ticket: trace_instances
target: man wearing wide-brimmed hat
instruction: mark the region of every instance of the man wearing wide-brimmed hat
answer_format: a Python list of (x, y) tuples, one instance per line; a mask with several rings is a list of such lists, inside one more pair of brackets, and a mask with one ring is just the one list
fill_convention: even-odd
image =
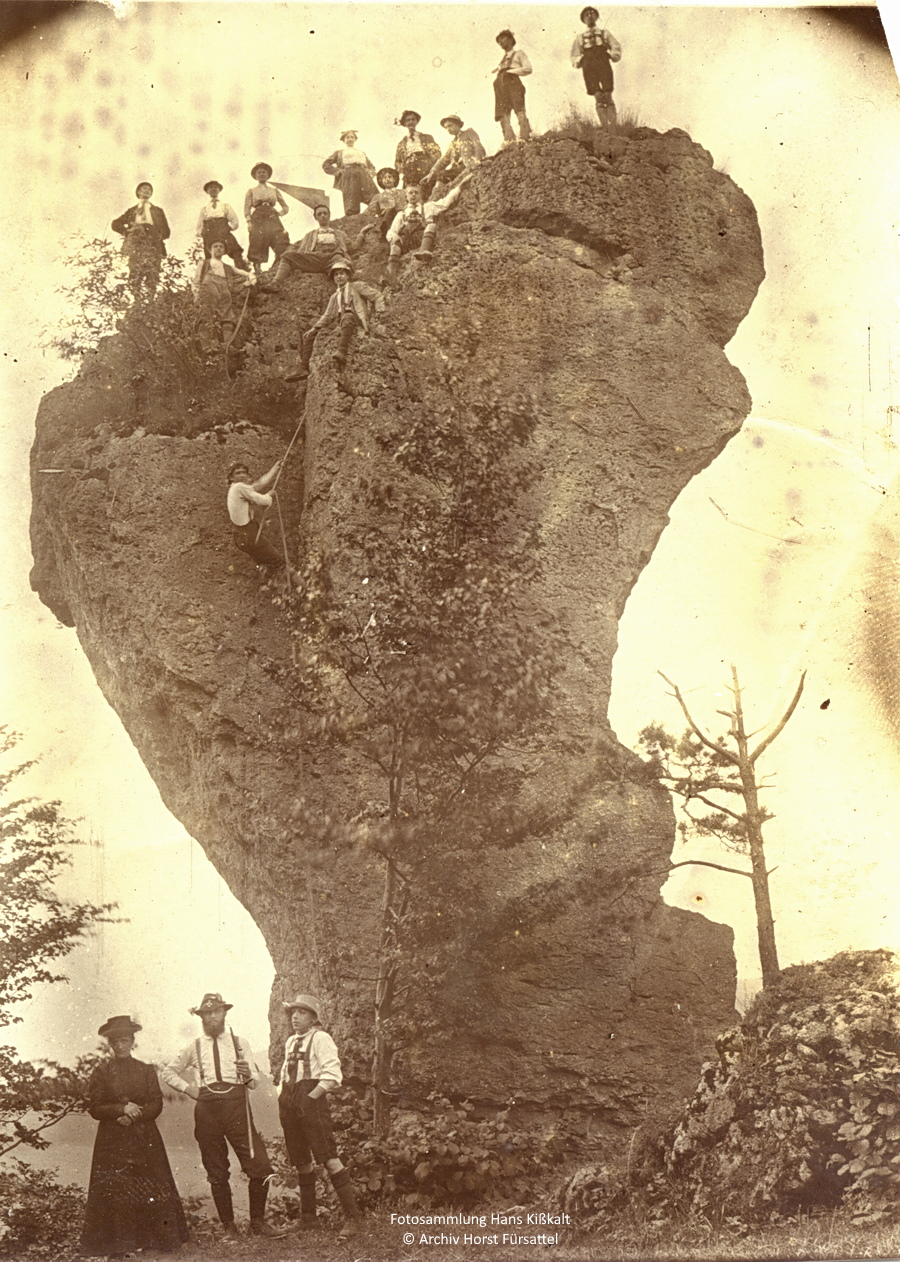
[(251, 175), (258, 183), (245, 194), (244, 213), (249, 231), (248, 257), (257, 272), (268, 259), (270, 247), (277, 259), (289, 245), (289, 237), (281, 222), (281, 217), (288, 213), (288, 206), (280, 190), (269, 184), (274, 169), (266, 162), (258, 162), (251, 170)]
[(345, 1216), (341, 1237), (355, 1235), (359, 1212), (349, 1173), (339, 1158), (331, 1124), (328, 1095), (342, 1084), (342, 1072), (338, 1051), (333, 1039), (320, 1025), (321, 1003), (315, 995), (300, 993), (293, 1000), (282, 1003), (292, 1031), (285, 1044), (285, 1058), (278, 1077), (279, 1113), (289, 1159), (298, 1171), (302, 1226), (316, 1226), (316, 1186), (315, 1163), (324, 1164)]
[[(329, 275), (335, 287), (324, 312), (317, 322), (307, 330), (303, 337), (300, 368), (286, 380), (301, 380), (309, 375), (310, 362), (316, 339), (321, 331), (329, 325), (337, 323), (340, 333), (337, 351), (333, 356), (333, 365), (341, 370), (346, 364), (350, 344), (357, 330), (366, 335), (370, 330), (369, 319), (370, 305), (378, 315), (384, 310), (385, 303), (381, 290), (360, 281), (351, 281), (352, 265), (349, 259), (337, 255), (330, 264)], [(376, 326), (373, 330), (378, 334), (380, 329)]]
[(451, 141), (441, 158), (434, 164), (423, 182), (426, 188), (433, 188), (438, 176), (442, 176), (442, 184), (452, 187), (466, 172), (474, 169), (487, 155), (478, 135), (473, 128), (464, 128), (463, 119), (457, 114), (450, 114), (441, 119), (441, 126), (451, 134)]
[[(249, 1180), (250, 1231), (256, 1236), (277, 1237), (286, 1234), (266, 1224), (264, 1217), (269, 1181), (273, 1172), (264, 1143), (253, 1122), (247, 1091), (256, 1087), (259, 1073), (247, 1040), (226, 1029), (226, 1015), (233, 1005), (226, 1003), (219, 992), (206, 993), (200, 1005), (189, 1010), (202, 1019), (203, 1033), (162, 1070), (162, 1078), (169, 1086), (195, 1099), (195, 1134), (213, 1198), (227, 1241), (240, 1240), (235, 1222), (229, 1178), (229, 1162), (227, 1144), (231, 1146)], [(197, 1080), (192, 1083), (185, 1080), (187, 1071)]]
[(242, 248), (234, 236), (239, 224), (238, 216), (232, 207), (221, 198), (223, 187), (217, 180), (210, 180), (202, 187), (210, 199), (201, 209), (197, 224), (196, 237), (202, 241), (205, 259), (211, 258), (211, 247), (214, 242), (222, 242), (224, 246), (224, 253), (234, 261), (236, 266), (246, 271), (250, 270), (249, 265), (244, 258)]
[(394, 167), (400, 172), (404, 189), (420, 183), (440, 156), (440, 148), (433, 136), (418, 131), (418, 124), (422, 116), (413, 110), (405, 110), (396, 121), (398, 125), (408, 128), (408, 133), (397, 145)]

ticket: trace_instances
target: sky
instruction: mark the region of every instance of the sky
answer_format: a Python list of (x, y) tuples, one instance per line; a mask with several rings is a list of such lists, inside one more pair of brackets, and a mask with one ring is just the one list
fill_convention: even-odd
[[(701, 722), (716, 724), (732, 662), (740, 668), (750, 712), (762, 724), (787, 702), (802, 668), (809, 672), (804, 701), (768, 760), (777, 777), (768, 835), (778, 939), (785, 965), (855, 947), (900, 947), (900, 917), (893, 894), (900, 876), (900, 751), (888, 676), (873, 650), (873, 629), (890, 628), (896, 593), (894, 540), (900, 538), (894, 405), (898, 354), (900, 139), (897, 78), (887, 53), (836, 21), (812, 10), (614, 6), (600, 15), (625, 50), (616, 72), (616, 101), (650, 127), (686, 129), (755, 201), (763, 238), (768, 278), (726, 353), (747, 377), (754, 409), (740, 436), (683, 493), (624, 614), (614, 669), (613, 726), (626, 744), (653, 718), (681, 727), (658, 670), (679, 682)], [(114, 9), (98, 4), (12, 42), (0, 58), (4, 169), (13, 173), (14, 195), (0, 203), (0, 266), (3, 272), (0, 456), (6, 492), (0, 499), (0, 629), (5, 657), (0, 715), (23, 735), (21, 754), (42, 759), (26, 781), (31, 793), (60, 799), (86, 839), (62, 885), (71, 897), (118, 901), (125, 923), (104, 926), (66, 962), (71, 982), (36, 994), (15, 1034), (24, 1053), (68, 1059), (96, 1044), (96, 1028), (111, 1014), (129, 1011), (143, 1022), (142, 1055), (169, 1055), (196, 1032), (188, 1010), (208, 990), (220, 990), (236, 1005), (232, 1016), (264, 1059), (272, 965), (258, 931), (160, 798), (116, 716), (104, 702), (72, 630), (61, 627), (28, 589), (28, 454), (39, 397), (73, 372), (43, 345), (65, 307), (60, 294), (70, 242), (111, 235), (108, 222), (132, 203), (136, 181), (149, 178), (173, 228), (172, 253), (186, 252), (209, 178), (239, 210), (253, 163), (265, 158), (283, 181), (327, 188), (320, 166), (349, 125), (377, 167), (392, 161), (401, 110), (415, 107), (435, 135), (441, 115), (458, 111), (492, 151), (499, 142), (490, 89), (497, 29), (510, 24), (535, 67), (528, 86), (529, 117), (540, 133), (571, 106), (591, 104), (567, 59), (580, 5), (354, 5), (348, 39), (348, 5), (141, 3)], [(665, 897), (735, 926), (740, 974), (751, 982), (757, 972), (749, 882), (693, 867), (672, 875)], [(296, 204), (284, 224), (294, 240), (309, 228), (309, 213)], [(675, 856), (720, 857), (696, 847)]]

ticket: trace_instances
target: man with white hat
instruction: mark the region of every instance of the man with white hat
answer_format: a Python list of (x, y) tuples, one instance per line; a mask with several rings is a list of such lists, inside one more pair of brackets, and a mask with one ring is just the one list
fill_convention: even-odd
[[(171, 1087), (195, 1099), (195, 1135), (227, 1243), (241, 1239), (235, 1223), (229, 1177), (228, 1143), (249, 1180), (250, 1231), (254, 1236), (279, 1237), (288, 1233), (272, 1228), (264, 1219), (269, 1180), (273, 1173), (266, 1149), (253, 1121), (247, 1091), (257, 1086), (259, 1071), (247, 1040), (226, 1029), (226, 1013), (234, 1006), (225, 1002), (219, 992), (206, 993), (200, 1005), (189, 1010), (202, 1019), (203, 1033), (162, 1070), (161, 1077)], [(186, 1082), (184, 1074), (189, 1072), (196, 1081)]]
[(328, 1095), (342, 1084), (342, 1071), (336, 1044), (319, 1023), (320, 1001), (313, 995), (300, 993), (291, 1001), (282, 1003), (291, 1025), (292, 1033), (285, 1044), (285, 1057), (278, 1079), (279, 1113), (289, 1159), (298, 1171), (302, 1226), (316, 1226), (316, 1186), (315, 1163), (324, 1164), (345, 1216), (345, 1223), (340, 1235), (345, 1238), (356, 1234), (359, 1211), (349, 1174), (339, 1158), (331, 1124)]

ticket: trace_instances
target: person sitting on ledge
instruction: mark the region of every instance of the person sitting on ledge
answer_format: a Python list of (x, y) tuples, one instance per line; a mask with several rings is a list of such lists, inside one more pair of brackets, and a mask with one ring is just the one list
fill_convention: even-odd
[(277, 264), (266, 277), (261, 288), (267, 292), (278, 292), (283, 282), (294, 270), (308, 274), (329, 275), (333, 260), (337, 257), (347, 258), (358, 249), (365, 235), (372, 230), (374, 225), (367, 225), (350, 242), (345, 233), (332, 226), (329, 206), (322, 204), (315, 208), (314, 215), (318, 226), (305, 235), (300, 241), (291, 245), (282, 253)]
[[(304, 380), (309, 374), (311, 357), (317, 335), (330, 324), (337, 323), (340, 330), (339, 347), (333, 358), (334, 367), (341, 369), (345, 366), (350, 344), (355, 331), (359, 329), (364, 335), (369, 333), (369, 306), (373, 304), (376, 315), (384, 311), (384, 297), (380, 290), (363, 282), (351, 280), (352, 265), (348, 259), (339, 257), (332, 262), (330, 275), (336, 287), (321, 317), (303, 336), (300, 369), (285, 379), (289, 381)], [(375, 326), (374, 332), (381, 331)]]
[(437, 228), (435, 219), (454, 204), (459, 197), (462, 185), (471, 177), (471, 172), (466, 172), (457, 186), (441, 199), (423, 203), (419, 189), (415, 187), (408, 188), (408, 205), (396, 215), (387, 236), (390, 249), (387, 277), (389, 281), (394, 281), (399, 273), (400, 258), (403, 254), (414, 252), (417, 259), (429, 263), (432, 259)]
[(486, 152), (477, 133), (471, 128), (465, 128), (461, 116), (452, 113), (441, 120), (441, 126), (451, 134), (451, 141), (443, 155), (433, 166), (423, 181), (423, 186), (426, 190), (432, 189), (441, 175), (441, 184), (448, 189), (468, 171), (473, 170), (486, 156)]
[(399, 187), (399, 173), (394, 167), (386, 167), (378, 171), (376, 178), (381, 190), (369, 204), (367, 210), (380, 216), (379, 235), (385, 239), (397, 212), (405, 208), (407, 201), (407, 191)]

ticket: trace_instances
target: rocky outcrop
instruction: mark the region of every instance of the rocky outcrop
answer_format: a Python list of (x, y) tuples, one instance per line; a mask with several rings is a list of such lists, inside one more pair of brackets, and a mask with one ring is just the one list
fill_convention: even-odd
[[(533, 443), (543, 474), (517, 512), (541, 529), (542, 577), (530, 593), (534, 609), (557, 611), (573, 646), (565, 665), (553, 729), (528, 791), (555, 822), (541, 838), (485, 855), (478, 877), (492, 953), (478, 952), (471, 936), (452, 945), (438, 1026), (398, 1062), (398, 1090), (414, 1097), (434, 1086), (480, 1100), (591, 1109), (602, 1131), (633, 1123), (649, 1098), (678, 1098), (692, 1086), (704, 1049), (733, 1014), (734, 970), (730, 930), (663, 905), (659, 895), (675, 832), (668, 797), (616, 743), (606, 717), (618, 617), (681, 489), (738, 430), (750, 407), (745, 383), (721, 349), (745, 314), (764, 273), (752, 204), (686, 135), (644, 131), (587, 145), (559, 138), (511, 148), (486, 161), (443, 222), (433, 267), (408, 262), (389, 295), (385, 338), (358, 338), (346, 373), (335, 378), (323, 336), (305, 398), (305, 443), (280, 484), (285, 534), (294, 548), (328, 554), (336, 590), (349, 592), (366, 580), (364, 559), (341, 544), (358, 509), (360, 479), (404, 477), (393, 457), (410, 420), (451, 402), (456, 381), (491, 380), (499, 391), (525, 388), (536, 399), (540, 420)], [(33, 466), (66, 472), (34, 475), (33, 585), (57, 616), (75, 627), (101, 687), (123, 721), (171, 810), (197, 839), (263, 931), (277, 969), (273, 1002), (301, 987), (321, 992), (356, 1073), (365, 1073), (381, 883), (374, 857), (312, 848), (297, 819), (358, 812), (369, 789), (351, 760), (323, 747), (294, 677), (290, 628), (247, 557), (233, 550), (224, 513), (224, 473), (238, 455), (262, 471), (282, 452), (300, 404), (277, 380), (295, 358), (298, 316), (319, 309), (326, 293), (317, 277), (300, 277), (280, 295), (259, 296), (245, 368), (235, 386), (209, 376), (167, 391), (133, 387), (143, 368), (126, 332), (104, 343), (75, 381), (46, 396), (38, 420)], [(363, 278), (378, 280), (386, 248), (370, 242), (358, 263)]]

